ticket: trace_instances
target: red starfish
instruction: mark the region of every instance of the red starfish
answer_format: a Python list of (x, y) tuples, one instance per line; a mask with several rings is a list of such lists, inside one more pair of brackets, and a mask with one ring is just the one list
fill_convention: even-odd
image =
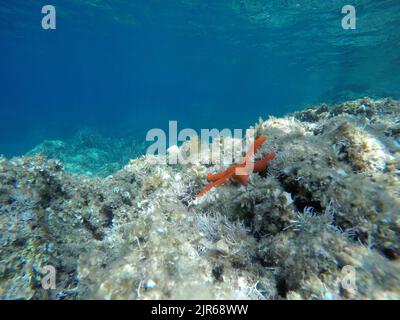
[(220, 173), (214, 174), (208, 173), (207, 178), (208, 182), (210, 182), (196, 197), (196, 199), (200, 198), (213, 188), (221, 185), (225, 183), (230, 180), (236, 181), (243, 184), (247, 186), (249, 182), (249, 174), (252, 172), (261, 172), (265, 170), (268, 166), (269, 162), (276, 156), (275, 152), (265, 155), (263, 159), (259, 160), (254, 163), (254, 154), (258, 151), (260, 147), (267, 139), (265, 136), (261, 136), (254, 141), (247, 152), (243, 162), (235, 165), (233, 165), (226, 170)]

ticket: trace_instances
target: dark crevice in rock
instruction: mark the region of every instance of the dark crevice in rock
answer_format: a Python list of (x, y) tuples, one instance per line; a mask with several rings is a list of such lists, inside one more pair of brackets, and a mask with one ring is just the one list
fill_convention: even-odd
[(399, 256), (399, 252), (395, 249), (394, 248), (382, 247), (383, 248), (378, 248), (386, 258), (392, 261), (397, 260), (398, 256)]
[(222, 282), (223, 280), (223, 276), (222, 278), (223, 272), (223, 267), (222, 265), (218, 265), (216, 266), (212, 269), (212, 273), (214, 277), (217, 282)]
[(276, 285), (277, 291), (280, 297), (286, 298), (287, 294), (289, 290), (288, 286), (287, 285), (286, 280), (283, 278), (279, 278)]
[(87, 219), (83, 219), (83, 223), (86, 229), (93, 235), (94, 239), (98, 240), (100, 241), (104, 239), (104, 233), (101, 231), (88, 220)]
[(299, 212), (303, 212), (306, 207), (311, 207), (317, 212), (323, 212), (324, 210), (320, 202), (320, 201), (313, 199), (313, 193), (305, 188), (298, 182), (292, 178), (285, 175), (281, 175), (278, 179), (284, 190), (292, 195), (294, 201), (294, 205)]
[(107, 205), (106, 205), (101, 208), (100, 212), (103, 216), (104, 218), (103, 227), (107, 228), (111, 228), (113, 223), (113, 210), (111, 206)]

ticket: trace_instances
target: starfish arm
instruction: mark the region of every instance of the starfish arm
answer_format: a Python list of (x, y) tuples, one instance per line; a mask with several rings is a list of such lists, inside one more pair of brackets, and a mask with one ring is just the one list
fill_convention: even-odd
[(254, 164), (254, 167), (253, 172), (261, 172), (265, 170), (267, 168), (270, 161), (275, 158), (276, 154), (277, 153), (273, 152), (269, 154), (268, 154), (262, 159), (258, 161)]
[(213, 182), (218, 180), (224, 177), (227, 174), (224, 172), (219, 172), (221, 173), (211, 174), (213, 173), (208, 173), (207, 177), (207, 181), (209, 182)]
[(258, 137), (260, 138), (255, 139), (253, 143), (251, 145), (246, 154), (244, 162), (247, 163), (253, 161), (254, 157), (254, 156), (258, 151), (261, 146), (267, 139), (267, 137), (263, 136)]
[(209, 182), (213, 182), (225, 177), (233, 172), (233, 167), (231, 167), (226, 170), (222, 172), (214, 174), (210, 173), (208, 173), (207, 177), (207, 181)]
[(249, 181), (249, 176), (247, 175), (234, 175), (232, 178), (237, 181), (246, 186), (248, 185)]
[(196, 199), (200, 198), (213, 188), (216, 187), (217, 187), (225, 183), (230, 177), (231, 176), (224, 176), (224, 177), (209, 184), (196, 196)]

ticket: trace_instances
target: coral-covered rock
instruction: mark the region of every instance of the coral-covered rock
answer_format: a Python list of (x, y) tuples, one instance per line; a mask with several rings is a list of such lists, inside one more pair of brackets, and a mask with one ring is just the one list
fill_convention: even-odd
[[(212, 189), (197, 203), (193, 199), (206, 184), (207, 173), (223, 172), (230, 164), (224, 160), (239, 157), (234, 148), (223, 150), (223, 156), (212, 164), (206, 164), (209, 155), (197, 139), (169, 150), (193, 161), (170, 166), (162, 156), (142, 156), (131, 161), (119, 170), (103, 178), (71, 173), (70, 165), (108, 158), (97, 151), (79, 154), (92, 160), (64, 157), (61, 161), (34, 154), (24, 157), (10, 159), (0, 158), (0, 298), (5, 299), (186, 299), (191, 298), (228, 299), (375, 299), (400, 298), (399, 258), (400, 250), (400, 159), (400, 105), (398, 101), (362, 99), (331, 107), (324, 105), (295, 113), (291, 116), (260, 121), (253, 128), (257, 134), (269, 137), (256, 155), (261, 158), (273, 150), (277, 155), (264, 172), (250, 174), (248, 186), (230, 183)], [(56, 268), (56, 289), (46, 290), (42, 289), (43, 271), (48, 264)], [(45, 150), (56, 158), (71, 147), (62, 142), (45, 142), (37, 151)], [(221, 137), (213, 143), (242, 145), (241, 140)], [(354, 287), (347, 286), (348, 269), (355, 274)], [(81, 136), (80, 141), (90, 150), (94, 142)]]

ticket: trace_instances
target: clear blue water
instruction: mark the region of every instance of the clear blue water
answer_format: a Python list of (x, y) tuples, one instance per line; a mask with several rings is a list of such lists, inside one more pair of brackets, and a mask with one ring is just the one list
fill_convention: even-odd
[[(178, 120), (179, 128), (245, 128), (257, 121), (259, 116), (282, 115), (289, 111), (324, 102), (333, 103), (366, 96), (400, 98), (400, 2), (396, 0), (307, 0), (217, 0), (70, 0), (66, 1), (0, 0), (0, 106), (1, 110), (0, 153), (9, 156), (23, 154), (45, 139), (66, 139), (83, 128), (91, 127), (109, 136), (130, 135), (144, 141), (147, 130), (155, 127), (166, 128), (169, 120)], [(41, 28), (41, 7), (46, 4), (53, 4), (57, 10), (57, 30), (46, 31)], [(357, 12), (357, 30), (343, 30), (341, 26), (341, 7), (346, 4), (355, 5)]]

